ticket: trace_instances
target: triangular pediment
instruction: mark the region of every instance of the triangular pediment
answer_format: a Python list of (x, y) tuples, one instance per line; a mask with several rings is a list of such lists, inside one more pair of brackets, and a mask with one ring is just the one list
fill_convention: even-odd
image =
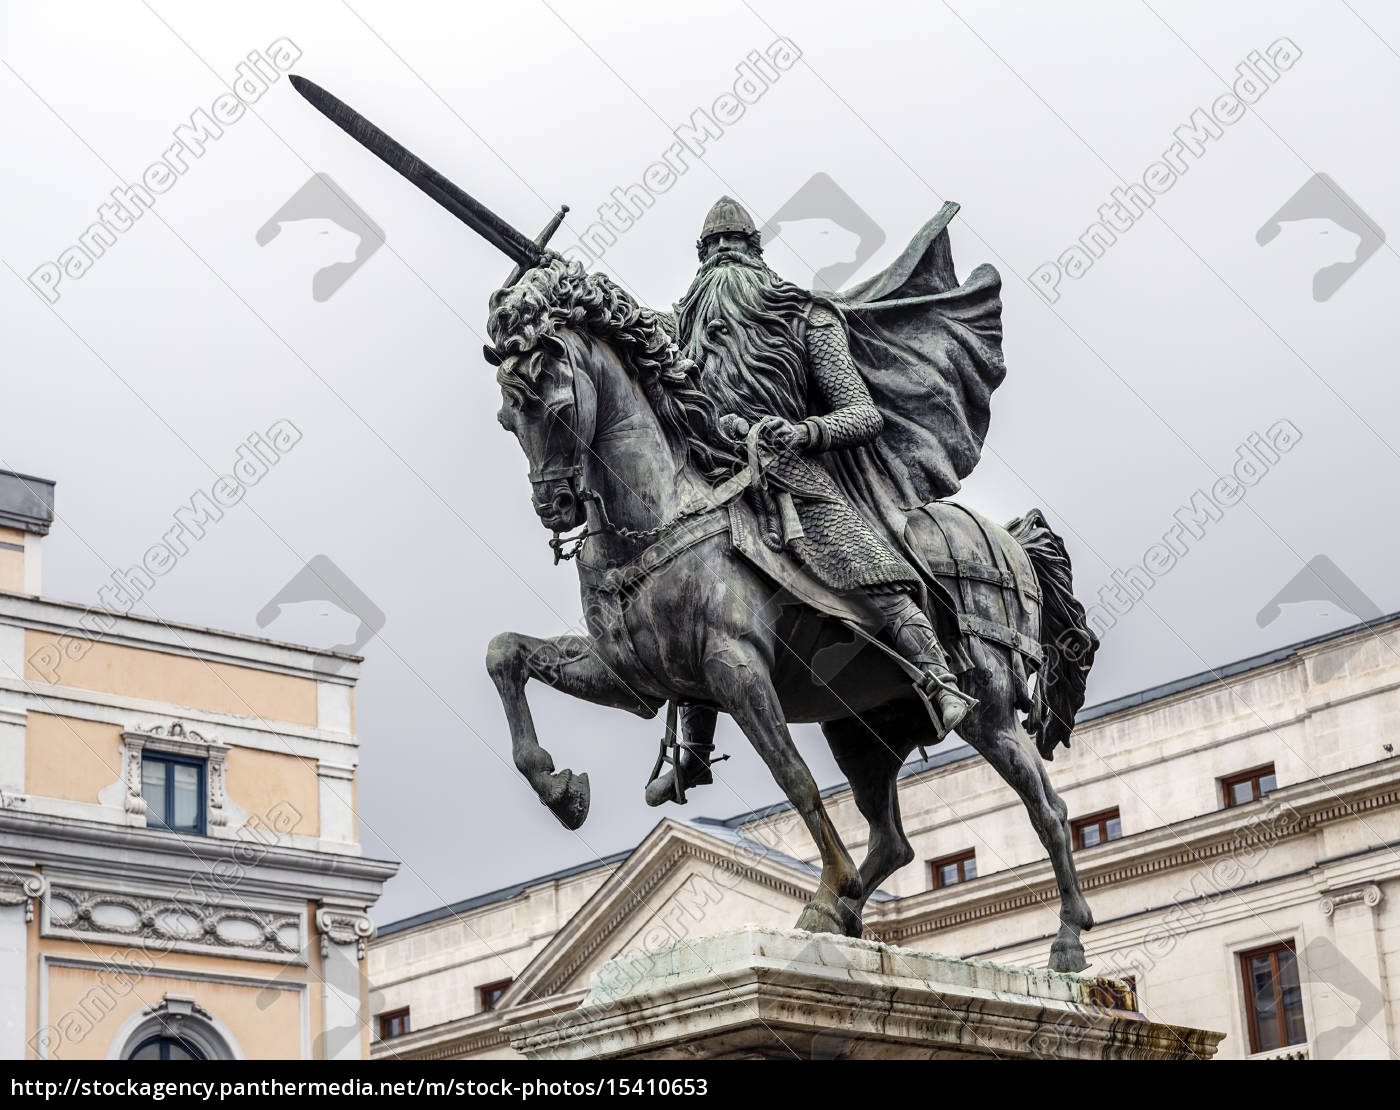
[(816, 886), (818, 877), (810, 867), (719, 826), (715, 830), (665, 819), (648, 836), (522, 971), (498, 1005), (502, 1007), (585, 988), (593, 971), (617, 955), (655, 951), (683, 939), (718, 933), (748, 923), (790, 929)]

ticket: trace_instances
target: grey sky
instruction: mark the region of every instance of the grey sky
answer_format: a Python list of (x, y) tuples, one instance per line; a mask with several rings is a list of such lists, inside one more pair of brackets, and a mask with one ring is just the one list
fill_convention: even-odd
[[(240, 441), (290, 419), (303, 437), (147, 596), (139, 610), (165, 618), (328, 645), (355, 637), (359, 623), (312, 602), (290, 605), (264, 628), (257, 616), (313, 555), (325, 555), (384, 613), (359, 685), (362, 835), (367, 850), (406, 862), (376, 914), (382, 921), (633, 844), (659, 818), (640, 798), (660, 726), (535, 691), (538, 731), (560, 765), (592, 773), (593, 816), (578, 834), (561, 829), (511, 767), (503, 716), (481, 661), (495, 631), (558, 632), (580, 615), (574, 571), (554, 567), (529, 504), (523, 455), (495, 423), (498, 392), (480, 353), (486, 300), (510, 264), (325, 121), (279, 77), (80, 278), (65, 277), (51, 306), (26, 281), (79, 239), (115, 187), (138, 181), (196, 109), (210, 109), (247, 55), (285, 37), (302, 52), (292, 69), (333, 91), (531, 235), (566, 201), (574, 209), (555, 246), (572, 244), (615, 188), (641, 181), (693, 114), (733, 88), (743, 59), (783, 35), (803, 51), (607, 251), (599, 265), (649, 303), (668, 306), (689, 283), (699, 222), (719, 193), (738, 196), (762, 223), (816, 174), (826, 173), (886, 234), (854, 281), (888, 263), (945, 198), (964, 205), (950, 232), (960, 275), (987, 261), (1003, 272), (1008, 369), (983, 462), (963, 499), (999, 520), (1038, 505), (1068, 540), (1086, 603), (1171, 531), (1176, 513), (1233, 468), (1246, 438), (1287, 419), (1302, 435), (1110, 629), (1090, 686), (1095, 702), (1352, 622), (1356, 608), (1400, 609), (1394, 566), (1397, 253), (1386, 241), (1317, 300), (1313, 274), (1362, 253), (1367, 228), (1400, 228), (1394, 105), (1400, 97), (1400, 12), (1383, 2), (1231, 4), (1200, 3), (898, 4), (864, 27), (846, 4), (716, 2), (706, 14), (644, 4), (242, 3), (152, 3), (4, 3), (0, 101), (7, 141), (0, 284), (7, 402), (0, 414), (0, 466), (56, 478), (58, 517), (46, 551), (45, 593), (85, 603), (169, 529), (172, 513), (233, 465)], [(1286, 36), (1301, 54), (1177, 173), (1149, 210), (1047, 304), (1030, 277), (1079, 240), (1117, 187), (1143, 181), (1193, 114), (1229, 91), (1240, 63)], [(739, 735), (722, 727), (722, 783), (694, 794), (688, 813), (731, 814), (778, 799), (778, 791)], [(838, 226), (805, 221), (768, 250), (775, 269), (800, 282), (853, 248)], [(317, 173), (329, 175), (362, 216), (294, 220), (258, 234)], [(1311, 562), (1344, 598), (1303, 586), (1266, 621), (1260, 611)], [(1258, 235), (1299, 192), (1324, 197), (1317, 218), (1287, 220), (1264, 244)], [(816, 732), (802, 746), (821, 782), (839, 777)], [(1328, 219), (1327, 196), (1364, 211), (1365, 219)], [(317, 269), (360, 260), (315, 287)], [(383, 246), (364, 249), (366, 226), (382, 231)], [(1338, 188), (1303, 190), (1321, 172)]]

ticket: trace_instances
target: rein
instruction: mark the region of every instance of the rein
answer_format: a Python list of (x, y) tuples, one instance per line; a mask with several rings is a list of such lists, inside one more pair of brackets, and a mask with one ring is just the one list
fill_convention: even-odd
[[(553, 565), (579, 557), (588, 538), (609, 534), (633, 542), (655, 540), (679, 524), (723, 507), (750, 488), (766, 489), (766, 471), (773, 459), (764, 459), (761, 437), (771, 424), (781, 422), (775, 417), (768, 417), (754, 423), (746, 432), (744, 443), (747, 464), (697, 502), (682, 507), (676, 514), (651, 529), (632, 529), (612, 523), (601, 494), (582, 484), (583, 468), (579, 448), (582, 441), (576, 429), (569, 428), (569, 450), (561, 453), (562, 464), (550, 470), (552, 476), (568, 477), (576, 490), (580, 503), (596, 505), (599, 527), (591, 528), (585, 523), (579, 531), (569, 534), (554, 529), (548, 544), (553, 554)], [(571, 362), (571, 388), (575, 397), (574, 412), (578, 413), (577, 370)]]

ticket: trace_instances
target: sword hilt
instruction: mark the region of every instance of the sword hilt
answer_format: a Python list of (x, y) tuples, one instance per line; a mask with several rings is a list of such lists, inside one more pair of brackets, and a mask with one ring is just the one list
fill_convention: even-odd
[[(570, 210), (568, 205), (563, 204), (533, 241), (540, 250), (542, 257), (544, 249), (551, 238), (561, 225), (566, 215)], [(525, 268), (518, 263), (511, 270), (502, 288), (508, 288), (514, 285), (524, 273)]]

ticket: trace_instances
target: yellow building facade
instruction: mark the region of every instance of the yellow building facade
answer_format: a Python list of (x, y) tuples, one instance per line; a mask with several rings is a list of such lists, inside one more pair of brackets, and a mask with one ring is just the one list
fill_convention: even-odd
[(0, 470), (0, 1057), (14, 1059), (363, 1058), (369, 1045), (365, 944), (374, 933), (368, 912), (398, 864), (364, 857), (358, 843), (355, 798), (358, 751), (353, 697), (358, 658), (44, 598), (41, 589), (42, 546), (53, 518), (53, 483)]

